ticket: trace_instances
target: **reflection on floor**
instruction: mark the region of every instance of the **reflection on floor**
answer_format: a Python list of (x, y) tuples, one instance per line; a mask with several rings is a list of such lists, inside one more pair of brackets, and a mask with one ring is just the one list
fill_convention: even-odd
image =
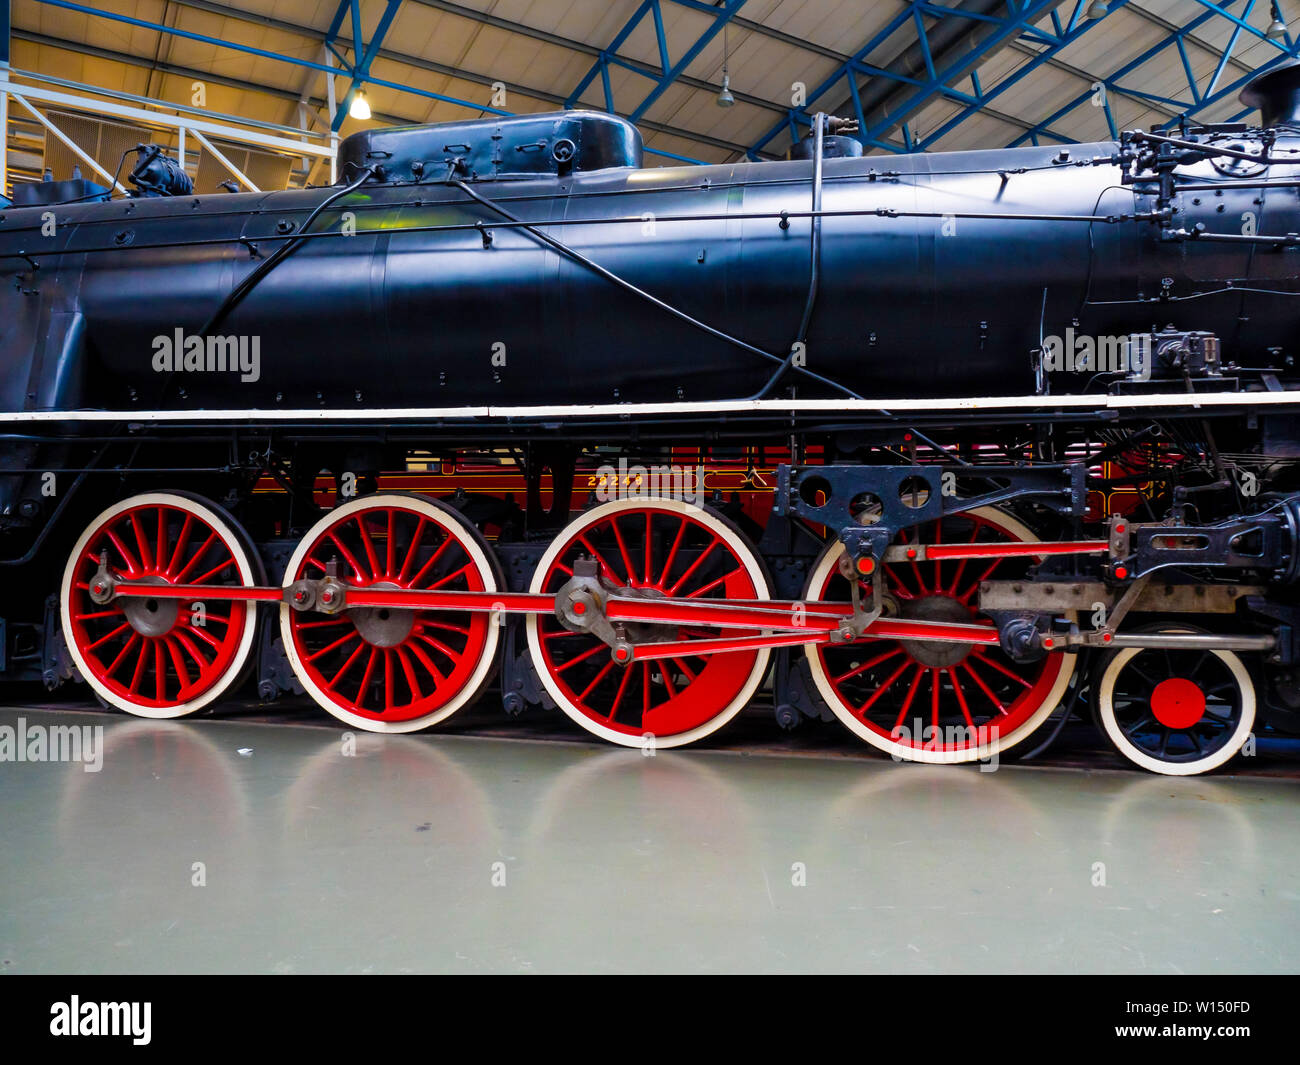
[(1114, 972), (1295, 971), (1300, 960), (1300, 824), (1296, 780), (1246, 776), (1183, 779), (1003, 764), (996, 772), (892, 764), (888, 759), (677, 750), (654, 755), (581, 743), (531, 743), (453, 734), (382, 737), (323, 728), (224, 721), (155, 722), (105, 714), (0, 709), (0, 727), (103, 726), (102, 766), (94, 773), (76, 763), (0, 762), (0, 844), (6, 865), (0, 893), (0, 969), (11, 972), (122, 972), (989, 971)]

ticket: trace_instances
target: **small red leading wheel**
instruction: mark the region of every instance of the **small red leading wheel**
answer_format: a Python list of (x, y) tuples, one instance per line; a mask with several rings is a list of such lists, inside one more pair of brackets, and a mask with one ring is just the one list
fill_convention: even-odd
[[(806, 652), (814, 683), (834, 714), (861, 739), (899, 759), (935, 763), (958, 763), (986, 758), (1024, 741), (1051, 715), (1070, 682), (1076, 660), (1073, 654), (1050, 654), (1031, 664), (1017, 664), (997, 646), (867, 638), (843, 644), (810, 645)], [(884, 594), (902, 619), (957, 623), (976, 622), (978, 587), (983, 580), (1022, 577), (1031, 560), (1010, 558), (887, 563), (883, 570)], [(1029, 542), (1038, 539), (1023, 524), (996, 509), (984, 508), (922, 525), (913, 536), (903, 533), (898, 543), (954, 543)], [(807, 600), (848, 601), (851, 587), (837, 569), (844, 545), (835, 540), (821, 556), (808, 579)]]
[(215, 505), (174, 492), (134, 496), (107, 509), (94, 520), (79, 539), (66, 565), (61, 590), (62, 624), (65, 641), (82, 676), (105, 703), (145, 718), (174, 718), (191, 714), (213, 703), (240, 678), (253, 646), (256, 624), (255, 610), (245, 603), (165, 598), (118, 598), (102, 606), (91, 599), (89, 587), (105, 555), (112, 574), (128, 581), (161, 585), (198, 584), (253, 586), (262, 573), (234, 520)]
[[(531, 655), (545, 689), (569, 717), (592, 734), (624, 746), (642, 746), (651, 734), (657, 747), (675, 747), (694, 742), (721, 728), (738, 713), (761, 684), (771, 654), (766, 649), (638, 662), (624, 668), (612, 660), (609, 647), (593, 635), (569, 631), (552, 615), (530, 615), (526, 624)], [(539, 562), (530, 591), (554, 593), (573, 575), (573, 564), (580, 556), (596, 560), (602, 579), (651, 597), (745, 600), (770, 600), (767, 578), (756, 555), (729, 521), (713, 511), (673, 499), (611, 501), (588, 511), (563, 530)], [(629, 625), (627, 634), (632, 643), (744, 635), (735, 629)]]
[[(499, 633), (499, 619), (485, 612), (350, 608), (335, 616), (295, 610), (283, 603), (280, 616), (283, 644), (300, 683), (324, 709), (348, 724), (371, 732), (409, 733), (442, 722), (477, 697), (491, 679)], [(382, 493), (357, 499), (331, 510), (308, 532), (289, 561), (285, 582), (323, 578), (333, 563), (339, 579), (349, 586), (393, 590), (498, 591), (504, 583), (488, 546), (477, 531), (449, 507), (422, 497)]]

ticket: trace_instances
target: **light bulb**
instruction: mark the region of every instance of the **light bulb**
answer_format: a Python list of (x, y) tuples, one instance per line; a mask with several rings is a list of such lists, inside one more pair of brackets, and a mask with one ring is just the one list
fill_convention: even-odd
[(349, 113), (352, 118), (360, 120), (367, 120), (371, 118), (372, 113), (364, 91), (360, 89), (352, 100), (349, 110)]

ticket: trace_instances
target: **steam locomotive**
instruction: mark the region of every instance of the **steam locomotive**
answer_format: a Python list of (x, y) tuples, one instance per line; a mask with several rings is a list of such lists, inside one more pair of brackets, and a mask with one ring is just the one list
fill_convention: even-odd
[(22, 187), (0, 215), (0, 533), (7, 574), (1, 667), (12, 680), (84, 681), (104, 704), (147, 717), (175, 718), (210, 708), (252, 677), (263, 700), (303, 691), (345, 724), (384, 733), (426, 729), (496, 689), (507, 712), (557, 706), (587, 732), (621, 745), (675, 747), (709, 737), (765, 689), (781, 726), (832, 718), (895, 758), (949, 764), (1025, 749), (1057, 712), (1088, 707), (1117, 750), (1141, 767), (1172, 775), (1205, 772), (1252, 748), (1257, 730), (1300, 727), (1296, 589), (1300, 574), (1300, 377), (1294, 364), (1300, 311), (1300, 64), (1262, 72), (1241, 95), (1262, 122), (1127, 132), (1111, 143), (866, 158), (850, 121), (821, 114), (787, 160), (644, 169), (638, 130), (617, 116), (579, 111), (363, 131), (342, 142), (337, 185), (269, 193), (196, 193), (175, 161), (143, 144), (127, 199), (79, 179)]

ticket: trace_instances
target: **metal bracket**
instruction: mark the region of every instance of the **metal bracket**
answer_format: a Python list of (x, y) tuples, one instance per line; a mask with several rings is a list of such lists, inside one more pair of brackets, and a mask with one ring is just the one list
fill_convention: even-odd
[(570, 631), (591, 633), (612, 648), (620, 643), (621, 637), (605, 615), (605, 603), (611, 590), (600, 580), (598, 563), (593, 559), (580, 558), (574, 562), (572, 577), (556, 592), (554, 612), (558, 620)]
[[(841, 623), (840, 627), (829, 632), (829, 642), (834, 643), (844, 643), (860, 638), (866, 630), (883, 613), (883, 605), (880, 574), (882, 569), (869, 558), (863, 558), (854, 563), (845, 553), (838, 562), (839, 573), (849, 582), (853, 613)], [(862, 565), (868, 565), (871, 576), (871, 598), (869, 608), (864, 609), (861, 594), (861, 569)]]
[(99, 556), (99, 566), (89, 585), (89, 596), (96, 605), (105, 605), (114, 599), (117, 580), (110, 571), (107, 564), (108, 556), (106, 551)]
[(1086, 466), (1080, 463), (1031, 466), (980, 466), (941, 464), (886, 466), (779, 466), (775, 514), (796, 514), (809, 521), (836, 530), (851, 562), (867, 557), (878, 562), (900, 531), (950, 515), (1030, 497), (1066, 515), (1082, 517), (1086, 506)]

